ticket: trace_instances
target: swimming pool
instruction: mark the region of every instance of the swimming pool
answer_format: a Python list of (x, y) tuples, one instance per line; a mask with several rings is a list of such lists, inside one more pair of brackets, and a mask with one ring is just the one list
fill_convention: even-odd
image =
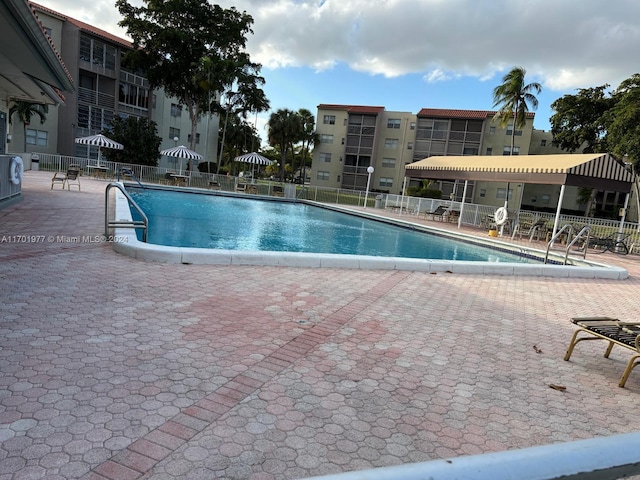
[[(577, 278), (628, 279), (628, 272), (622, 268), (591, 262), (585, 262), (573, 259), (571, 266), (552, 264), (496, 261), (443, 260), (350, 254), (320, 253), (281, 251), (234, 250), (227, 248), (198, 248), (190, 246), (167, 246), (139, 241), (134, 230), (127, 228), (117, 228), (110, 233), (115, 234), (116, 241), (112, 242), (113, 249), (118, 253), (145, 261), (208, 265), (238, 265), (365, 269), (383, 269), (440, 273), (520, 275)], [(449, 240), (462, 240), (466, 243), (474, 243), (492, 247), (496, 251), (514, 252), (544, 258), (544, 252), (510, 244), (496, 239), (485, 239), (457, 232), (452, 232), (412, 222), (408, 216), (405, 220), (387, 218), (374, 209), (364, 211), (336, 205), (322, 205), (327, 209), (339, 211), (384, 222), (400, 224), (405, 228), (432, 232)], [(115, 220), (122, 222), (130, 221), (132, 216), (127, 199), (119, 191), (115, 191)], [(214, 192), (193, 188), (181, 188), (179, 192), (188, 192), (203, 195), (256, 199), (255, 195), (242, 195), (220, 191)], [(176, 189), (162, 186), (148, 186), (145, 190), (167, 191)], [(128, 191), (133, 193), (138, 189), (136, 185), (126, 184)], [(231, 223), (241, 224), (242, 220), (235, 219)], [(288, 200), (270, 199), (275, 202)], [(306, 201), (297, 203), (314, 204)]]
[(533, 263), (540, 262), (528, 257), (412, 229), (352, 215), (308, 204), (280, 201), (144, 189), (129, 189), (129, 193), (149, 218), (148, 242), (168, 246), (253, 251), (294, 252), (466, 261)]

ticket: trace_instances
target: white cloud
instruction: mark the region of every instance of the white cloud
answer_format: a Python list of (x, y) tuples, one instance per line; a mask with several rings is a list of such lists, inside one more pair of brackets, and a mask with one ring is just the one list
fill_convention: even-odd
[[(308, 66), (317, 70), (328, 69), (341, 62), (358, 71), (390, 77), (419, 72), (431, 83), (465, 75), (487, 81), (514, 65), (522, 65), (549, 89), (562, 90), (610, 83), (614, 86), (640, 69), (634, 61), (640, 45), (640, 3), (635, 0), (617, 0), (604, 6), (600, 0), (531, 0), (527, 3), (508, 0), (374, 0), (218, 0), (223, 7), (234, 6), (251, 14), (255, 22), (248, 46), (253, 59), (270, 68)], [(124, 37), (117, 25), (119, 15), (111, 0), (95, 0), (88, 9), (84, 0), (43, 0), (41, 4)]]

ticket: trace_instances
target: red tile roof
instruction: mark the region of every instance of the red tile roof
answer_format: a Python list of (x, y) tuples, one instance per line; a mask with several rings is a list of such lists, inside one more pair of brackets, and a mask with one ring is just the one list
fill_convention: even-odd
[(320, 109), (331, 110), (340, 110), (347, 111), (350, 113), (359, 113), (366, 114), (364, 113), (378, 114), (384, 111), (386, 107), (378, 106), (366, 106), (348, 105), (326, 104), (321, 104), (316, 108)]
[[(476, 110), (439, 109), (429, 108), (422, 108), (417, 114), (418, 117), (452, 118), (473, 119), (483, 119), (494, 116), (497, 112), (496, 111)], [(527, 112), (526, 117), (529, 118), (534, 118), (534, 112)]]
[(63, 20), (67, 21), (82, 30), (109, 41), (130, 49), (134, 47), (131, 42), (125, 39), (123, 39), (103, 30), (73, 18), (37, 4), (33, 2), (29, 2), (33, 9), (39, 10), (52, 15), (57, 16)]

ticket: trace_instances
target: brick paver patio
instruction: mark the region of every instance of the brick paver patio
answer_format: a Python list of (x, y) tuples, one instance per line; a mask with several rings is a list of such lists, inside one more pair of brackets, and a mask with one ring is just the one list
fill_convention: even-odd
[[(108, 243), (75, 240), (102, 234), (105, 181), (82, 178), (82, 191), (50, 190), (50, 172), (26, 172), (23, 202), (0, 211), (0, 280), (0, 479), (136, 479), (288, 479), (631, 432), (639, 430), (640, 369), (632, 374), (624, 390), (616, 387), (629, 353), (616, 348), (608, 361), (602, 357), (604, 343), (580, 343), (569, 363), (562, 360), (573, 329), (568, 319), (573, 316), (604, 315), (637, 321), (640, 257), (605, 254), (597, 259), (627, 267), (631, 276), (625, 281), (413, 273), (409, 272), (269, 267), (148, 264), (114, 253)], [(19, 235), (33, 235), (35, 242), (25, 242)], [(549, 388), (549, 384), (564, 385), (565, 392)]]

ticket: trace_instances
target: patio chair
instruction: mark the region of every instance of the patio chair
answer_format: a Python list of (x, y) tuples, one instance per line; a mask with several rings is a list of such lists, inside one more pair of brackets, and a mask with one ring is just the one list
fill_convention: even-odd
[(235, 188), (235, 191), (241, 193), (246, 193), (247, 189), (247, 184), (245, 183), (238, 183)]
[(540, 239), (540, 235), (546, 233), (546, 219), (540, 218), (534, 224), (522, 222), (517, 224), (512, 235), (513, 239), (517, 234), (522, 240), (522, 237), (529, 237), (529, 242), (531, 242), (536, 235), (538, 239)]
[(443, 205), (439, 205), (433, 212), (425, 212), (424, 216), (425, 220), (430, 216), (433, 220), (436, 220), (443, 221), (444, 219), (445, 214), (447, 214), (447, 207)]
[(79, 178), (80, 174), (80, 170), (76, 168), (68, 168), (66, 173), (60, 172), (55, 173), (52, 179), (51, 190), (57, 182), (62, 185), (63, 191), (66, 185), (69, 191), (72, 184), (77, 186), (79, 191), (81, 190), (80, 182)]
[(208, 188), (212, 190), (220, 190), (221, 188), (221, 187), (218, 181), (209, 181), (208, 184)]
[(272, 194), (273, 196), (284, 197), (284, 187), (280, 185), (274, 185), (272, 189)]

